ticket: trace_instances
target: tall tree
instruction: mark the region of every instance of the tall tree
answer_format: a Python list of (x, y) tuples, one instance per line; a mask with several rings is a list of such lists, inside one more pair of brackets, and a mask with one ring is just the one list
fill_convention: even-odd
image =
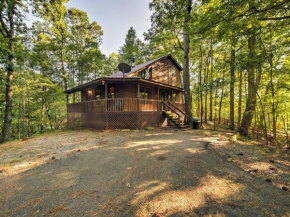
[(24, 25), (23, 22), (23, 14), (22, 10), (25, 9), (24, 2), (20, 0), (7, 0), (0, 2), (0, 32), (3, 38), (4, 42), (4, 49), (2, 46), (2, 52), (5, 52), (5, 56), (7, 60), (6, 71), (7, 73), (6, 78), (5, 111), (4, 121), (2, 131), (2, 136), (1, 141), (4, 142), (11, 140), (10, 130), (12, 121), (13, 90), (12, 86), (13, 78), (15, 70), (15, 44), (18, 39), (17, 36), (20, 33), (19, 30), (23, 30)]
[(55, 51), (54, 53), (58, 60), (59, 61), (61, 74), (60, 76), (63, 81), (64, 90), (68, 90), (68, 73), (65, 66), (67, 60), (66, 51), (66, 47), (68, 39), (67, 24), (65, 21), (65, 17), (67, 13), (67, 9), (65, 5), (69, 0), (61, 0), (49, 1), (45, 0), (43, 1), (35, 1), (35, 13), (39, 14), (41, 18), (43, 18), (46, 27), (46, 31), (51, 35), (51, 45)]
[(183, 36), (184, 50), (183, 71), (183, 82), (185, 94), (185, 107), (186, 113), (188, 120), (188, 124), (190, 128), (192, 125), (192, 99), (190, 85), (190, 74), (189, 61), (190, 43), (189, 28), (189, 24), (191, 16), (192, 8), (192, 0), (187, 0), (187, 2), (185, 5), (185, 14), (184, 19)]
[(133, 27), (130, 27), (130, 28), (127, 33), (126, 36), (124, 45), (120, 48), (119, 52), (119, 56), (121, 61), (132, 65), (134, 60), (137, 64), (144, 62), (145, 61), (147, 56), (146, 53), (147, 52), (145, 43), (140, 40), (137, 36), (136, 31)]

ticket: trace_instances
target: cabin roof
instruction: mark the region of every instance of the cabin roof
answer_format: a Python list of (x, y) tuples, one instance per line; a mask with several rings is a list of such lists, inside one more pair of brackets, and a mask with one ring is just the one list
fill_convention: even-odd
[(148, 79), (146, 79), (138, 77), (124, 77), (126, 78), (120, 77), (101, 77), (90, 82), (80, 85), (68, 90), (64, 91), (64, 92), (68, 94), (82, 90), (88, 88), (90, 88), (92, 85), (100, 83), (101, 85), (102, 81), (125, 82), (133, 81), (150, 84), (154, 85), (171, 89), (179, 90), (180, 91), (184, 91), (183, 88), (178, 87), (174, 86), (164, 83)]
[[(133, 68), (132, 69), (130, 73), (125, 74), (125, 77), (138, 71), (144, 69), (154, 63), (163, 59), (168, 58), (172, 61), (175, 66), (181, 71), (182, 71), (182, 67), (180, 65), (171, 54), (166, 54), (168, 55), (162, 56), (157, 58), (144, 63), (138, 65)], [(119, 71), (109, 76), (112, 77), (123, 77), (123, 73), (120, 71)]]
[(183, 91), (183, 89), (178, 87), (174, 86), (164, 83), (152, 80), (142, 78), (138, 77), (129, 77), (127, 76), (137, 71), (144, 69), (150, 65), (156, 62), (166, 58), (169, 58), (180, 71), (182, 71), (182, 68), (177, 61), (173, 58), (171, 54), (167, 54), (167, 55), (154, 59), (144, 63), (138, 65), (133, 68), (132, 69), (130, 73), (125, 74), (125, 78), (123, 78), (123, 73), (119, 71), (115, 73), (108, 77), (103, 77), (93, 80), (89, 82), (75, 87), (65, 91), (67, 94), (82, 90), (83, 89), (87, 88), (94, 84), (100, 83), (102, 80), (109, 81), (113, 81), (117, 82), (124, 81), (140, 81), (146, 83), (150, 83), (154, 85), (166, 87), (172, 89)]

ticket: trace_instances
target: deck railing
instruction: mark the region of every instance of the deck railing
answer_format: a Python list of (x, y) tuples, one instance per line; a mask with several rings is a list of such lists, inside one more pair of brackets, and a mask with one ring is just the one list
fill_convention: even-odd
[(143, 99), (133, 98), (117, 98), (115, 99), (105, 99), (86, 101), (77, 103), (69, 104), (67, 106), (67, 111), (70, 113), (74, 113), (85, 112), (93, 113), (116, 112), (127, 112), (150, 111), (162, 111), (162, 101), (158, 100)]

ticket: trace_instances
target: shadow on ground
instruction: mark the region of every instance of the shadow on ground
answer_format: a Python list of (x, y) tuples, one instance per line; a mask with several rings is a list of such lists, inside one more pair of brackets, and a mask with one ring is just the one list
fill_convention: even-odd
[(207, 139), (192, 133), (165, 131), (102, 147), (98, 149), (80, 153), (65, 159), (61, 159), (56, 161), (27, 171), (18, 176), (3, 180), (1, 184), (1, 197), (0, 201), (3, 206), (0, 210), (0, 215), (7, 216), (41, 216), (45, 215), (58, 216), (183, 216), (290, 216), (290, 195), (271, 184), (257, 178), (228, 162), (212, 151), (206, 148), (204, 144)]

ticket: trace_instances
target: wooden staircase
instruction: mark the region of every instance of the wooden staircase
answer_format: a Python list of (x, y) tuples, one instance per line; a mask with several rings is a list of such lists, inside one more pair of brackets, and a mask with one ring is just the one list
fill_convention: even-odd
[(179, 109), (173, 105), (169, 106), (170, 105), (164, 102), (163, 102), (165, 110), (164, 113), (169, 120), (177, 127), (181, 129), (183, 128), (187, 128), (188, 127), (187, 122), (186, 114)]

